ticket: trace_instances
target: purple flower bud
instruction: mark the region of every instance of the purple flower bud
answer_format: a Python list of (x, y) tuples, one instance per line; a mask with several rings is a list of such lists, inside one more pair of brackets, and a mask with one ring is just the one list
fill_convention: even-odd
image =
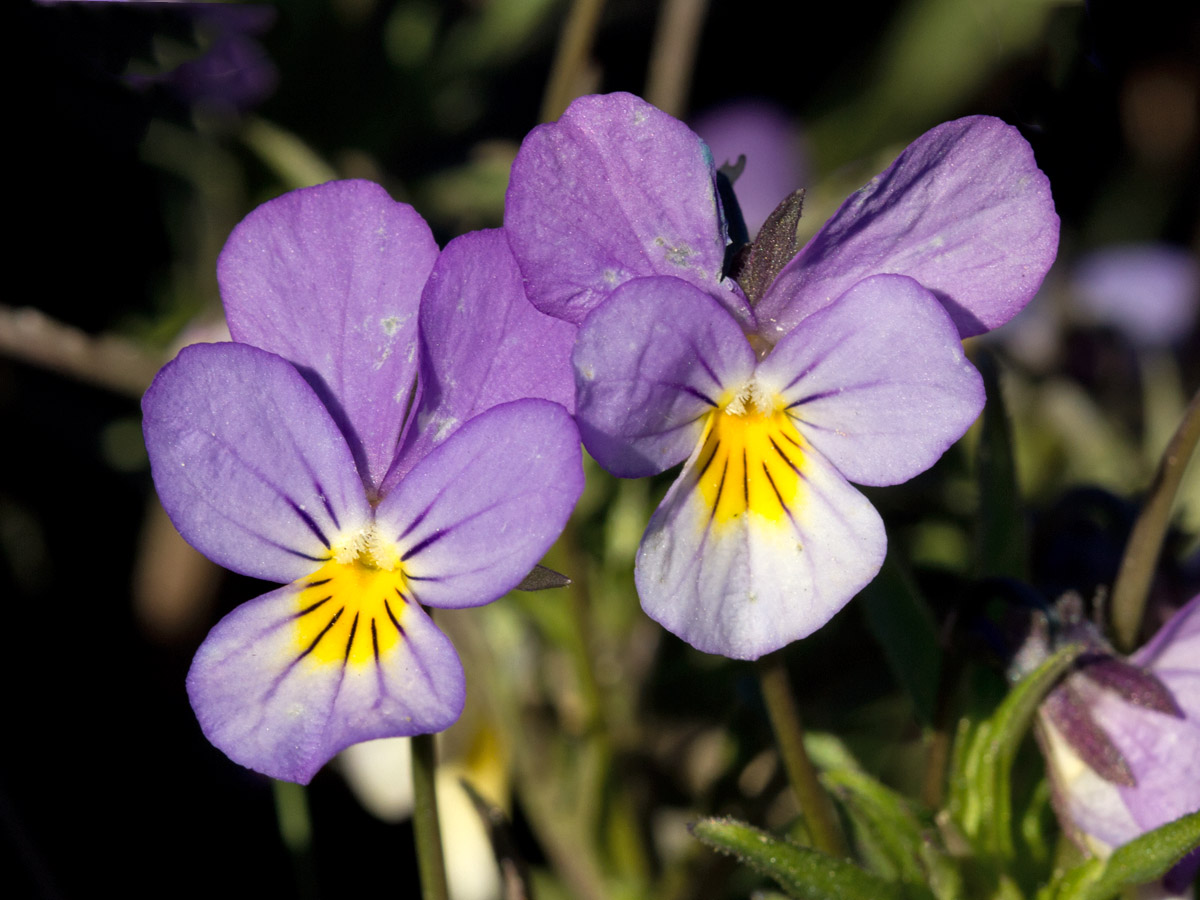
[[(1151, 641), (1125, 661), (1103, 652), (1090, 658), (1047, 697), (1039, 712), (1039, 739), (1047, 759), (1056, 808), (1065, 830), (1085, 849), (1104, 858), (1116, 847), (1179, 817), (1200, 810), (1200, 599), (1199, 595), (1176, 613)], [(1193, 852), (1169, 876), (1186, 884), (1200, 866), (1200, 857)]]

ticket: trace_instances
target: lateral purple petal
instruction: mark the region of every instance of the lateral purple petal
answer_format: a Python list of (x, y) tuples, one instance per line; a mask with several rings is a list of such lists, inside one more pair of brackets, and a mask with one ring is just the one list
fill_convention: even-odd
[[(395, 616), (404, 638), (364, 663), (349, 658), (321, 659), (298, 639), (298, 594), (307, 586), (301, 580), (239, 606), (214, 627), (195, 655), (187, 680), (189, 698), (205, 736), (234, 761), (269, 776), (306, 784), (321, 766), (346, 746), (365, 740), (440, 731), (456, 721), (466, 696), (462, 666), (450, 642), (416, 603), (397, 605)], [(361, 640), (370, 640), (363, 622)]]
[(360, 529), (370, 518), (370, 511), (346, 441), (312, 389), (289, 363), (275, 355), (244, 344), (224, 343), (188, 346), (159, 373), (143, 399), (143, 429), (157, 492), (174, 524), (186, 540), (216, 563), (240, 573), (278, 582), (288, 582), (319, 567), (339, 533)]
[(453, 240), (440, 255), (424, 291), (420, 313), (422, 397), (415, 424), (384, 486), (384, 494), (419, 460), (474, 416), (498, 404), (529, 397), (551, 400), (574, 412), (575, 392), (570, 356), (576, 330), (574, 325), (539, 312), (526, 298), (521, 277), (502, 230), (473, 232)]
[(882, 274), (857, 283), (832, 304), (805, 318), (775, 347), (757, 369), (762, 384), (781, 395), (802, 434), (852, 482), (870, 485), (898, 484), (929, 468), (968, 428), (984, 406), (982, 378), (965, 357), (956, 328), (935, 298), (910, 277)]
[(726, 242), (711, 156), (700, 138), (685, 125), (631, 94), (618, 93), (577, 98), (558, 121), (537, 127), (526, 138), (514, 162), (505, 207), (505, 228), (534, 304), (544, 312), (577, 324), (619, 285), (638, 276), (667, 275), (681, 278), (717, 296), (740, 296), (732, 283), (721, 281)]
[(420, 604), (435, 607), (466, 607), (490, 603), (517, 585), (543, 556), (564, 526), (584, 486), (577, 428), (562, 405), (539, 399), (527, 399), (499, 405), (471, 420), (419, 462), (377, 508), (376, 519), (379, 532), (395, 540), (411, 592)]
[(787, 334), (802, 318), (831, 303), (854, 283), (870, 275), (884, 273), (907, 274), (932, 291), (946, 307), (963, 337), (982, 333), (1008, 321), (1033, 297), (1057, 252), (1059, 225), (1046, 176), (1038, 169), (1031, 148), (1016, 129), (993, 117), (975, 116), (939, 125), (913, 142), (887, 170), (849, 198), (780, 275), (756, 309), (765, 336)]
[(342, 181), (291, 192), (258, 207), (233, 231), (219, 259), (218, 274), (229, 326), (235, 339), (278, 353), (299, 368), (321, 396), (345, 434), (367, 487), (378, 487), (393, 459), (417, 372), (417, 316), (421, 292), (439, 251), (425, 222), (410, 206), (393, 201), (379, 185), (364, 181)]
[(576, 417), (585, 446), (602, 467), (619, 477), (640, 477), (660, 472), (686, 459), (697, 445), (706, 415), (719, 406), (726, 391), (739, 389), (754, 372), (755, 354), (737, 322), (711, 296), (676, 278), (656, 277), (633, 280), (616, 291), (610, 299), (591, 313), (580, 329), (572, 359), (575, 371), (577, 394)]

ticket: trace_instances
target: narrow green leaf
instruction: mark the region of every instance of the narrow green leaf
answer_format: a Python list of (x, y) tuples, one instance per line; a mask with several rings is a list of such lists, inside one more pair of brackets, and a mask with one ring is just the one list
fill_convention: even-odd
[(1024, 580), (1026, 576), (1026, 544), (1025, 521), (1017, 475), (1012, 428), (1002, 391), (996, 362), (990, 354), (980, 354), (976, 364), (984, 379), (987, 401), (982, 418), (982, 425), (976, 460), (976, 470), (980, 502), (977, 534), (977, 570), (979, 577), (1010, 577)]
[(981, 854), (1001, 864), (1014, 858), (1012, 823), (1011, 773), (1013, 760), (1041, 701), (1065, 671), (1071, 666), (1082, 650), (1081, 645), (1069, 645), (1056, 652), (1014, 686), (992, 715), (973, 729), (969, 726), (960, 727), (958, 739), (968, 741), (966, 752), (960, 756), (956, 750), (956, 786), (951, 801), (951, 810), (963, 832)]
[(886, 878), (914, 883), (925, 883), (926, 874), (920, 862), (921, 849), (926, 839), (919, 821), (905, 799), (865, 773), (843, 769), (823, 773), (822, 780), (841, 801), (851, 819), (860, 853), (878, 874)]
[(1200, 845), (1200, 811), (1170, 822), (1131, 841), (1116, 849), (1106, 862), (1091, 860), (1070, 870), (1062, 877), (1055, 895), (1058, 900), (1107, 900), (1118, 895), (1124, 887), (1152, 882), (1162, 877), (1186, 854)]
[(902, 900), (906, 896), (899, 885), (884, 880), (847, 861), (833, 858), (809, 848), (799, 847), (739, 821), (726, 818), (706, 818), (691, 825), (692, 834), (712, 848), (735, 857), (759, 872), (772, 878), (793, 897), (802, 900)]
[(920, 722), (927, 725), (933, 722), (942, 657), (932, 613), (918, 590), (889, 556), (876, 579), (861, 592), (858, 600), (872, 634), (881, 646), (891, 671), (912, 700), (914, 712)]

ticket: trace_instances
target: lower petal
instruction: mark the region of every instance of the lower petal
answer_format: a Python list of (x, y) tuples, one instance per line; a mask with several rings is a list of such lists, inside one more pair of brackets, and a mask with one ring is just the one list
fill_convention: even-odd
[[(649, 616), (699, 650), (741, 659), (755, 659), (815, 631), (836, 614), (879, 570), (887, 548), (883, 524), (873, 507), (813, 447), (793, 456), (795, 479), (772, 477), (765, 463), (759, 473), (751, 455), (731, 456), (730, 463), (745, 469), (727, 473), (714, 495), (711, 471), (704, 472), (707, 443), (702, 442), (652, 518), (637, 554), (636, 583), (643, 607)], [(743, 503), (730, 503), (727, 490), (744, 497)]]
[(464, 671), (452, 645), (417, 603), (392, 600), (377, 617), (368, 603), (343, 602), (340, 597), (320, 597), (320, 579), (298, 581), (242, 605), (216, 625), (197, 652), (187, 679), (188, 694), (205, 736), (234, 761), (275, 778), (306, 784), (321, 766), (346, 746), (369, 739), (436, 732), (457, 720), (464, 700)]

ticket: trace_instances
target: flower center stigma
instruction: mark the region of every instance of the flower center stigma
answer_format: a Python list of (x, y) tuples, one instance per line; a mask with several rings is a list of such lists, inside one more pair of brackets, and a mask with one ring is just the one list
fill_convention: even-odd
[(376, 663), (391, 652), (405, 636), (404, 619), (412, 600), (398, 550), (393, 542), (382, 537), (372, 524), (334, 544), (331, 557), (316, 572), (299, 582), (300, 589), (296, 597), (297, 611), (294, 617), (296, 650), (300, 659), (319, 665), (364, 666)]
[(781, 398), (754, 379), (736, 392), (725, 392), (717, 409), (709, 414), (698, 459), (697, 486), (703, 499), (712, 512), (711, 521), (718, 525), (727, 524), (750, 512), (772, 522), (780, 522), (791, 515), (801, 497), (806, 446)]

